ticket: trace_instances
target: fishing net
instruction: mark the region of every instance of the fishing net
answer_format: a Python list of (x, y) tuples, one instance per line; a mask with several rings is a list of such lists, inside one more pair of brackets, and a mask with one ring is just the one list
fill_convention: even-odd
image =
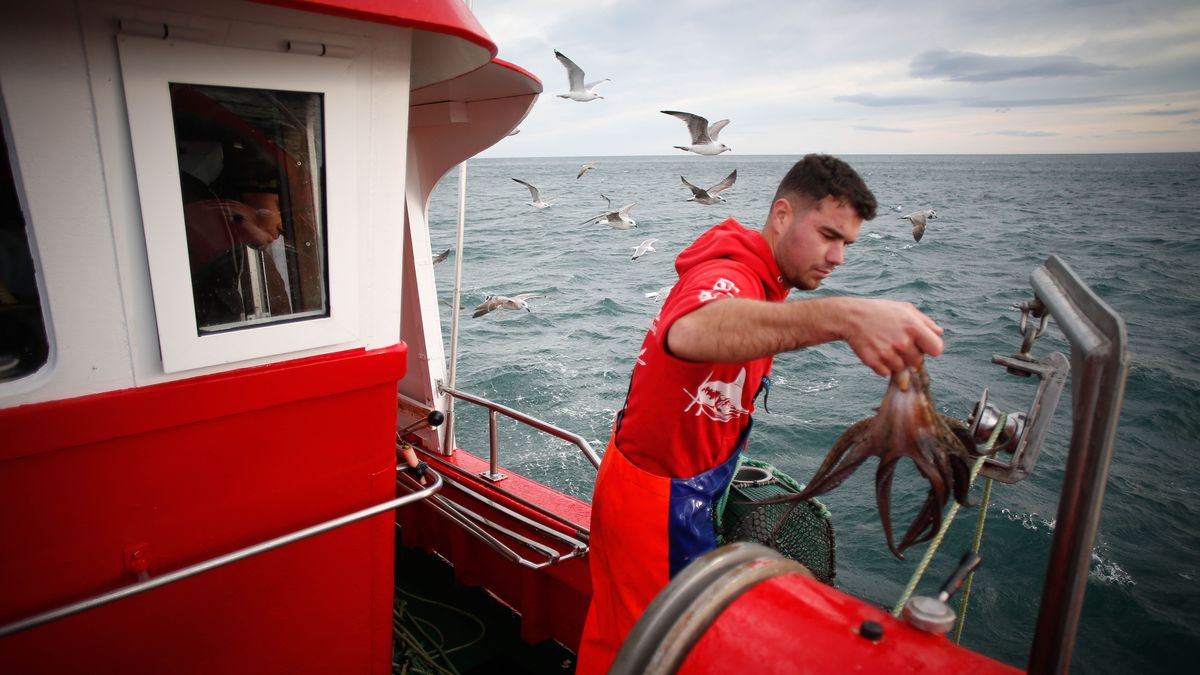
[(804, 565), (821, 582), (832, 585), (835, 577), (835, 541), (831, 515), (827, 508), (816, 499), (763, 504), (762, 500), (801, 492), (802, 486), (770, 464), (743, 457), (728, 490), (717, 503), (713, 513), (719, 544), (737, 541), (751, 541), (773, 548), (781, 554)]

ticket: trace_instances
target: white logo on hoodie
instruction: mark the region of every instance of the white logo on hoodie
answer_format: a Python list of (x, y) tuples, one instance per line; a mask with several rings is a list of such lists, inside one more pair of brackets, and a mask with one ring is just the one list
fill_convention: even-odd
[(731, 281), (724, 278), (719, 278), (714, 284), (711, 290), (704, 290), (699, 292), (698, 299), (702, 302), (707, 302), (722, 297), (736, 295), (741, 293), (740, 289)]
[(724, 423), (736, 419), (749, 412), (741, 404), (746, 374), (744, 366), (733, 382), (724, 382), (712, 379), (712, 371), (699, 386), (694, 394), (686, 389), (683, 390), (692, 400), (684, 410), (685, 413), (696, 407), (695, 416), (703, 414), (712, 420)]

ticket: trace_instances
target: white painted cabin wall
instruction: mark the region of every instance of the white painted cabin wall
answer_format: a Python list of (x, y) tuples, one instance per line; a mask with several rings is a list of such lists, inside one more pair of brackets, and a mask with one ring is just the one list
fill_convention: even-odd
[[(412, 30), (237, 2), (198, 3), (166, 0), (154, 6), (43, 0), (0, 9), (0, 79), (18, 181), (45, 290), (43, 301), (51, 344), (50, 362), (34, 376), (0, 385), (0, 407), (116, 390), (358, 347), (377, 348), (397, 343), (400, 333), (404, 201)], [(286, 39), (355, 46), (370, 62), (360, 73), (357, 136), (359, 235), (360, 330), (357, 342), (169, 374), (162, 370), (142, 225), (114, 37), (117, 16), (207, 29), (211, 43), (275, 49)]]

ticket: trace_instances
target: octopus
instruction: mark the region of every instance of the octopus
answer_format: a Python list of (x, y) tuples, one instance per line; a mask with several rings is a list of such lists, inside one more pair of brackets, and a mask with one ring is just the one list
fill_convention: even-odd
[[(880, 459), (876, 473), (876, 499), (888, 546), (893, 554), (903, 560), (903, 551), (911, 546), (932, 539), (941, 527), (943, 510), (951, 494), (959, 504), (968, 505), (971, 467), (976, 455), (975, 446), (965, 425), (960, 421), (937, 412), (930, 393), (928, 377), (922, 366), (906, 368), (892, 374), (887, 389), (875, 415), (861, 420), (848, 427), (835, 442), (822, 464), (806, 487), (794, 498), (801, 500), (829, 492), (843, 482), (869, 457), (876, 456)], [(907, 456), (929, 483), (930, 489), (922, 507), (897, 546), (892, 533), (890, 501), (893, 476), (898, 462)]]

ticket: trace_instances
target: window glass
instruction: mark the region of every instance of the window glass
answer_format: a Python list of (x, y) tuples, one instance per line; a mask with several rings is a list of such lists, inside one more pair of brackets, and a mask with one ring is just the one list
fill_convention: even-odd
[(34, 372), (47, 362), (48, 344), (27, 228), (18, 198), (7, 146), (7, 140), (0, 133), (0, 382), (12, 380)]
[(171, 83), (170, 89), (190, 272), (197, 330), (202, 335), (269, 323), (329, 315), (324, 206), (323, 97), (317, 93)]

